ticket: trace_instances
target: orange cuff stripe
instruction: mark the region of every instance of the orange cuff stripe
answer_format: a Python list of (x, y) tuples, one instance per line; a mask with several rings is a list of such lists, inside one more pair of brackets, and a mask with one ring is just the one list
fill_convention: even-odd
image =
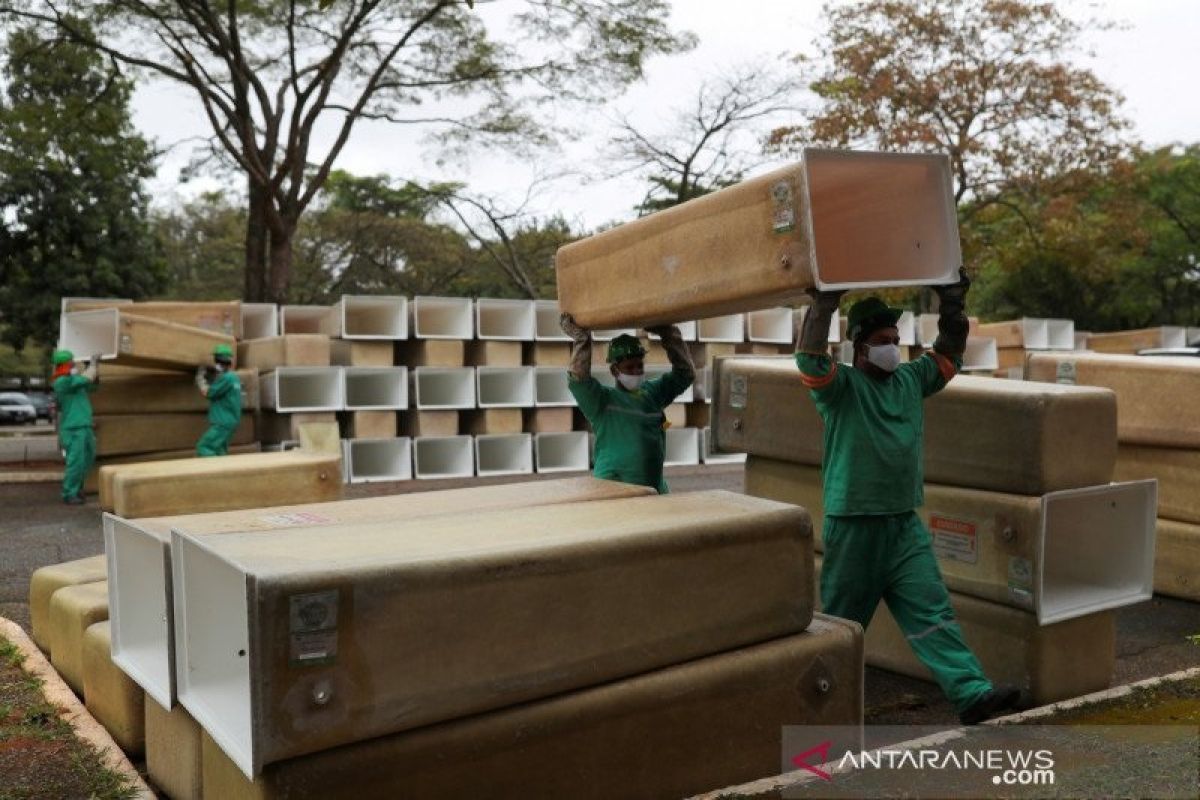
[(833, 362), (832, 367), (829, 373), (823, 376), (811, 376), (801, 372), (800, 376), (802, 384), (810, 389), (819, 389), (828, 385), (833, 381), (837, 371), (837, 362)]
[(935, 351), (929, 351), (937, 364), (940, 372), (945, 381), (950, 381), (957, 373), (954, 363), (947, 357)]

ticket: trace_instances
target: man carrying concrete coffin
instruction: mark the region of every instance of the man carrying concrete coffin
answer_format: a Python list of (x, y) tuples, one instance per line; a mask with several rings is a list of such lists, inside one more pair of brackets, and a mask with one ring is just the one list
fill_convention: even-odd
[(661, 495), (669, 492), (664, 476), (666, 418), (662, 410), (694, 383), (695, 372), (687, 347), (677, 326), (662, 326), (646, 329), (661, 338), (672, 367), (670, 373), (646, 381), (644, 371), (645, 350), (637, 337), (622, 333), (609, 343), (606, 361), (617, 383), (615, 388), (606, 387), (594, 379), (591, 373), (591, 332), (577, 325), (569, 314), (562, 314), (561, 327), (573, 341), (568, 383), (572, 395), (595, 431), (595, 477), (655, 488)]
[(839, 364), (828, 355), (827, 335), (831, 317), (843, 292), (810, 292), (815, 299), (801, 326), (795, 359), (824, 424), (823, 491), (824, 513), (824, 559), (819, 590), (824, 612), (868, 625), (883, 598), (917, 656), (928, 667), (965, 725), (978, 723), (1016, 706), (1020, 693), (1013, 687), (993, 687), (963, 638), (931, 546), (931, 537), (915, 511), (923, 505), (923, 400), (942, 389), (960, 367), (969, 329), (963, 306), (970, 281), (962, 270), (957, 284), (933, 287), (940, 300), (939, 333), (932, 350), (913, 362), (901, 363), (897, 322), (902, 312), (873, 296), (854, 303), (848, 314), (848, 335), (854, 345), (854, 364)]
[[(210, 425), (197, 444), (197, 456), (202, 457), (227, 455), (229, 443), (241, 420), (241, 381), (232, 369), (233, 352), (229, 345), (219, 344), (214, 347), (213, 355), (215, 367), (199, 366), (195, 380), (197, 388), (209, 401), (208, 420)], [(214, 369), (215, 375), (210, 381), (208, 369)]]
[(62, 491), (63, 502), (72, 505), (84, 504), (83, 486), (85, 479), (95, 460), (96, 443), (91, 402), (88, 395), (96, 390), (98, 383), (98, 367), (100, 356), (95, 354), (85, 368), (77, 364), (71, 351), (59, 349), (52, 354), (53, 371), (51, 381), (58, 409), (58, 433), (60, 446), (64, 452), (65, 466)]

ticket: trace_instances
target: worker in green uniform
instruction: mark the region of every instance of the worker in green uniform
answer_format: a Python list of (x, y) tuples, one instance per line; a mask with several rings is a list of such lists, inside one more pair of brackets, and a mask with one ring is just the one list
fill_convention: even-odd
[(65, 456), (65, 467), (62, 491), (63, 503), (75, 505), (84, 503), (83, 487), (85, 479), (95, 460), (96, 446), (91, 402), (88, 395), (97, 389), (99, 355), (95, 355), (84, 369), (77, 364), (71, 351), (59, 349), (52, 354), (53, 367), (52, 386), (57, 401), (59, 442)]
[(233, 353), (229, 345), (219, 344), (214, 349), (215, 377), (210, 381), (205, 366), (198, 367), (195, 380), (197, 387), (209, 402), (208, 418), (209, 426), (197, 444), (197, 455), (201, 457), (227, 455), (229, 442), (240, 423), (242, 407), (242, 392), (240, 380), (232, 368)]
[(839, 364), (828, 355), (827, 335), (833, 313), (843, 292), (812, 292), (814, 299), (800, 330), (795, 360), (824, 424), (823, 497), (825, 515), (823, 528), (824, 560), (819, 588), (824, 612), (868, 625), (881, 599), (885, 601), (918, 658), (928, 667), (965, 725), (978, 723), (1018, 704), (1018, 689), (993, 686), (961, 635), (926, 529), (915, 511), (923, 505), (923, 400), (941, 390), (960, 368), (969, 328), (963, 306), (970, 281), (963, 270), (957, 283), (934, 288), (939, 298), (939, 333), (931, 350), (912, 362), (901, 363), (897, 322), (902, 312), (871, 296), (852, 305), (848, 317), (848, 335), (854, 345), (853, 364)]
[(594, 475), (598, 477), (655, 488), (662, 495), (669, 490), (663, 476), (667, 420), (662, 410), (694, 383), (695, 373), (687, 347), (677, 327), (661, 326), (646, 329), (661, 338), (672, 367), (671, 371), (657, 378), (646, 380), (644, 366), (645, 350), (637, 337), (627, 334), (619, 335), (609, 343), (606, 360), (616, 381), (615, 388), (602, 385), (591, 375), (592, 341), (591, 332), (576, 324), (570, 314), (562, 314), (562, 329), (573, 341), (568, 381), (570, 391), (596, 433)]

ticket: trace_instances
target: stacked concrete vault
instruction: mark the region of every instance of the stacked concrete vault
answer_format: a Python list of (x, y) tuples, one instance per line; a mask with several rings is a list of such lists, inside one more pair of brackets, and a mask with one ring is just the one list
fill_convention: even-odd
[[(1024, 687), (1035, 702), (1048, 702), (1106, 687), (1112, 676), (1115, 640), (1114, 608), (1145, 600), (1152, 594), (1155, 482), (1142, 480), (1110, 483), (1117, 455), (1117, 403), (1113, 392), (1099, 388), (1059, 386), (959, 376), (926, 404), (924, 454), (925, 506), (918, 510), (927, 527), (963, 633), (991, 678)], [(818, 551), (821, 547), (823, 426), (792, 359), (730, 359), (718, 360), (714, 429), (718, 449), (747, 452), (746, 493), (801, 505), (813, 512)], [(883, 603), (867, 633), (867, 662), (918, 677), (928, 677)]]
[[(814, 614), (811, 518), (799, 507), (721, 492), (659, 497), (649, 489), (581, 477), (568, 479), (354, 500), (139, 519), (105, 515), (106, 570), (91, 562), (47, 569), (33, 583), (74, 612), (83, 654), (101, 650), (106, 658), (81, 671), (97, 698), (94, 713), (131, 748), (145, 748), (150, 777), (172, 797), (323, 797), (349, 794), (449, 797), (526, 791), (598, 798), (680, 796), (772, 773), (779, 765), (779, 730), (790, 724), (862, 724), (862, 638), (858, 626)], [(73, 675), (76, 650), (64, 647), (59, 659)], [(456, 752), (471, 760), (470, 771), (445, 759)]]

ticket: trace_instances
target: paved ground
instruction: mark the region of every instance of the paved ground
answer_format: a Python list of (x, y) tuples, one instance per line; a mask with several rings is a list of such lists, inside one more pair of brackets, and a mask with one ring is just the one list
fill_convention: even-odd
[[(103, 547), (99, 511), (94, 499), (87, 506), (71, 507), (60, 504), (57, 484), (37, 483), (29, 484), (0, 484), (0, 614), (29, 629), (28, 578), (37, 567), (102, 553)], [(1186, 636), (1200, 634), (1200, 605), (1156, 596), (1153, 600), (1118, 612), (1118, 647), (1115, 683), (1125, 683), (1200, 665), (1200, 646), (1190, 643)], [(900, 724), (937, 724), (954, 722), (952, 710), (935, 685), (878, 670), (867, 668), (865, 696), (869, 722)], [(667, 469), (668, 481), (675, 493), (711, 489), (742, 490), (743, 469), (739, 464)], [(498, 478), (477, 480), (419, 481), (346, 487), (348, 497), (440, 489), (487, 483), (504, 483), (528, 478)]]

